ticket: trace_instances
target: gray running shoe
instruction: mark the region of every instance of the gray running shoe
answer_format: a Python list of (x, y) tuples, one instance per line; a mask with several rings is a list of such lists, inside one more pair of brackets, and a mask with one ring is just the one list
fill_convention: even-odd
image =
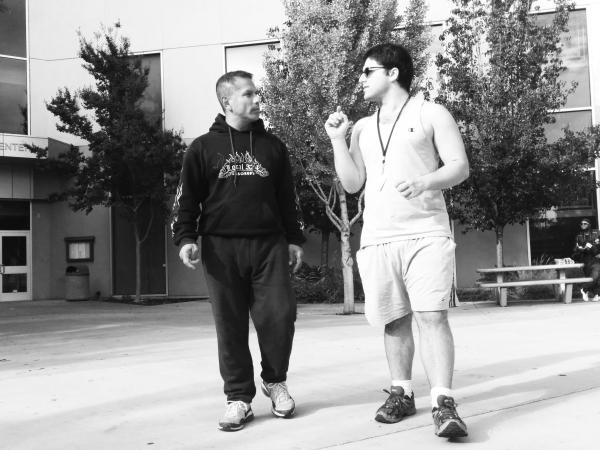
[(227, 403), (225, 412), (218, 425), (218, 429), (224, 431), (236, 431), (240, 430), (249, 422), (254, 418), (254, 415), (250, 404), (242, 401), (231, 401)]
[(456, 409), (456, 404), (453, 398), (441, 395), (437, 399), (438, 407), (433, 408), (432, 412), (436, 435), (442, 437), (449, 438), (464, 437), (468, 435), (467, 428), (465, 424), (458, 415)]
[(261, 386), (262, 391), (266, 397), (270, 397), (272, 404), (271, 413), (277, 417), (285, 418), (289, 418), (295, 413), (295, 402), (289, 393), (285, 382), (273, 383), (268, 383), (263, 380)]
[(402, 420), (404, 416), (414, 415), (416, 411), (414, 399), (414, 393), (412, 393), (410, 397), (405, 394), (403, 388), (399, 387), (393, 387), (389, 390), (382, 390), (390, 395), (382, 406), (376, 412), (375, 420), (382, 423), (396, 423)]

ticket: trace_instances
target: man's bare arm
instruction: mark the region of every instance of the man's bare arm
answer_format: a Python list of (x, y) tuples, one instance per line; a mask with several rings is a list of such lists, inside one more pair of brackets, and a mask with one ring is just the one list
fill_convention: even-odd
[(345, 190), (351, 193), (359, 191), (365, 182), (366, 172), (364, 164), (358, 143), (360, 134), (363, 124), (362, 120), (358, 122), (353, 128), (351, 138), (350, 149), (348, 149), (345, 136), (349, 125), (348, 119), (338, 106), (337, 112), (331, 114), (325, 124), (326, 130), (331, 140), (334, 153), (334, 160), (336, 172)]

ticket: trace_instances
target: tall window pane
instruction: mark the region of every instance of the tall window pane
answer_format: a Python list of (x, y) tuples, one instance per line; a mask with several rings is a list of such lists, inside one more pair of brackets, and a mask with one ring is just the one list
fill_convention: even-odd
[(584, 9), (576, 11), (572, 11), (569, 18), (569, 30), (568, 34), (562, 37), (563, 50), (562, 54), (567, 70), (562, 74), (561, 78), (568, 82), (575, 81), (578, 85), (574, 93), (570, 95), (567, 100), (566, 107), (573, 107), (590, 106), (591, 102), (590, 93), (589, 64), (587, 46), (588, 48), (587, 38), (586, 17)]
[(0, 133), (27, 134), (27, 74), (26, 61), (0, 57)]
[[(566, 82), (569, 87), (572, 81), (577, 83), (577, 88), (567, 99), (565, 108), (591, 106), (589, 70), (588, 47), (586, 17), (586, 10), (577, 10), (570, 12), (568, 24), (568, 32), (561, 35), (562, 51), (561, 56), (566, 69), (560, 76), (561, 80)], [(542, 14), (538, 17), (542, 24), (549, 24), (552, 20), (553, 14)]]
[(26, 27), (25, 0), (0, 0), (0, 54), (21, 57), (26, 57)]
[(148, 86), (144, 92), (141, 100), (140, 107), (145, 112), (147, 120), (154, 122), (162, 120), (162, 92), (161, 77), (160, 54), (152, 54), (148, 55), (133, 56), (136, 60), (138, 57), (141, 61), (142, 67), (149, 69), (148, 78)]
[(160, 54), (155, 54), (153, 55), (142, 55), (142, 66), (149, 69), (148, 80), (148, 86), (144, 93), (141, 106), (150, 121), (162, 121), (162, 94), (161, 77)]
[[(442, 42), (439, 39), (444, 29), (440, 23), (429, 27), (429, 34), (430, 40), (429, 45), (426, 51), (429, 55), (429, 59), (422, 82), (420, 81), (422, 86), (428, 88), (432, 97), (435, 97), (438, 93), (438, 88), (440, 84), (439, 72), (435, 62), (438, 54), (443, 52)], [(426, 86), (423, 84), (431, 81), (432, 85)], [(420, 80), (415, 80), (416, 84)]]

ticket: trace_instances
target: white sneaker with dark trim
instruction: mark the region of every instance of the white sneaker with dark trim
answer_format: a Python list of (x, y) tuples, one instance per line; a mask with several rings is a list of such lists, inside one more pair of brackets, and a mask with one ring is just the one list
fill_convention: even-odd
[(261, 386), (262, 392), (271, 399), (272, 405), (271, 411), (275, 416), (283, 418), (289, 418), (295, 413), (295, 403), (289, 393), (285, 382), (275, 383), (268, 383), (263, 380)]
[(251, 421), (254, 417), (254, 415), (250, 404), (242, 401), (232, 401), (227, 403), (225, 413), (219, 422), (218, 429), (224, 431), (237, 431), (242, 429), (247, 422)]
[(581, 290), (582, 298), (585, 302), (589, 301), (589, 296), (587, 292), (582, 289)]

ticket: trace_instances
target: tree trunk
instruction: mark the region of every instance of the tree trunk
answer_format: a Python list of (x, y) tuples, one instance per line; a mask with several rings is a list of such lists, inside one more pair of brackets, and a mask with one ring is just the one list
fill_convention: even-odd
[[(496, 227), (496, 267), (501, 268), (499, 267), (504, 267), (503, 256), (503, 227)], [(496, 291), (497, 303), (501, 305), (501, 298), (502, 292), (501, 288), (497, 288)], [(498, 274), (496, 277), (497, 280), (502, 281), (503, 279), (503, 274)]]
[(326, 230), (321, 230), (321, 244), (320, 248), (321, 250), (320, 259), (320, 263), (321, 267), (328, 267), (329, 244), (330, 231)]
[(354, 314), (354, 292), (353, 269), (353, 261), (350, 242), (350, 223), (348, 215), (346, 194), (340, 183), (337, 181), (336, 186), (338, 193), (340, 205), (340, 216), (343, 226), (341, 232), (341, 257), (343, 278), (344, 290), (344, 303), (343, 314)]
[(136, 258), (135, 262), (136, 268), (136, 276), (135, 299), (135, 303), (141, 303), (141, 243), (142, 243), (140, 238), (138, 229), (137, 224), (134, 224), (134, 229), (136, 248)]
[(499, 268), (504, 266), (503, 257), (503, 228), (505, 227), (497, 227), (496, 230), (496, 266)]

